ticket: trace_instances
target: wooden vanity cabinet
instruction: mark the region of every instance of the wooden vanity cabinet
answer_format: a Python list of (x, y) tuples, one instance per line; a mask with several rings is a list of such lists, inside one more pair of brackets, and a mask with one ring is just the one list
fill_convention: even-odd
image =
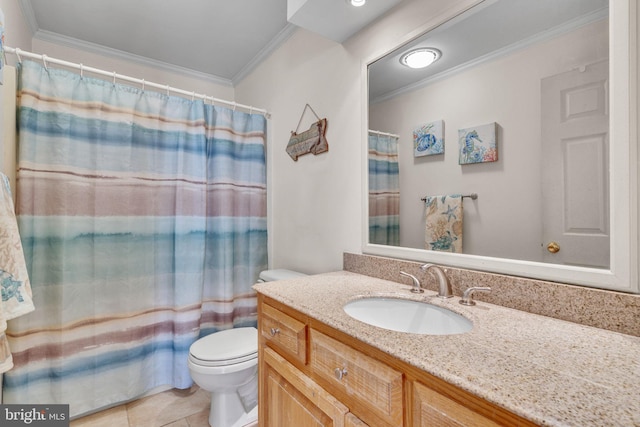
[(258, 300), (259, 356), (259, 427), (315, 426), (378, 427), (453, 427), (534, 426), (536, 425), (401, 361), (274, 300), (259, 294)]
[(259, 349), (259, 427), (286, 427), (290, 426), (319, 427), (370, 427), (353, 414), (349, 413), (349, 408), (308, 376), (308, 325), (281, 310), (263, 302), (260, 296), (258, 309)]

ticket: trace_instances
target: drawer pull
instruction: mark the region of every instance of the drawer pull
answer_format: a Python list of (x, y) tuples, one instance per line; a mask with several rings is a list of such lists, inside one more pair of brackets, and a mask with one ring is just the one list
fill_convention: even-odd
[(342, 380), (347, 374), (347, 369), (345, 368), (336, 368), (334, 371), (335, 376), (338, 380)]
[(270, 333), (272, 337), (274, 337), (278, 334), (280, 333), (280, 329), (278, 328), (273, 328), (273, 326), (270, 330)]

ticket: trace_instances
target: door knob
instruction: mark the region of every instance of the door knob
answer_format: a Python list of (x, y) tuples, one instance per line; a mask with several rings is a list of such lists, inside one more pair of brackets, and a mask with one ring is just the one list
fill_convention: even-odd
[(560, 251), (560, 246), (555, 242), (550, 242), (547, 246), (547, 250), (551, 253), (556, 253)]

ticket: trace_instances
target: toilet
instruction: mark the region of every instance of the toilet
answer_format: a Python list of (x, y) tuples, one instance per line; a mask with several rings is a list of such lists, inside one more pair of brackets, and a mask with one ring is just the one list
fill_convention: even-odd
[[(192, 380), (202, 389), (211, 393), (211, 407), (209, 415), (209, 424), (214, 427), (242, 427), (257, 421), (258, 378), (257, 374), (258, 330), (253, 327), (242, 327), (217, 332), (198, 339), (191, 346), (189, 351), (188, 366)], [(305, 274), (283, 269), (261, 271), (259, 283), (305, 276)]]

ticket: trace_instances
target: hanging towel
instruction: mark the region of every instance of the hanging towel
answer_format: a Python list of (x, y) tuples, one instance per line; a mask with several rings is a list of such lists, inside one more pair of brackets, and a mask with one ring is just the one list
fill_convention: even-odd
[(32, 294), (22, 246), (19, 234), (9, 182), (8, 178), (4, 174), (0, 174), (0, 290), (1, 294), (0, 309), (0, 373), (5, 372), (13, 367), (13, 361), (5, 334), (6, 326), (6, 321), (35, 310), (32, 300)]
[(463, 210), (462, 199), (462, 195), (458, 194), (452, 194), (454, 195), (426, 196), (426, 219), (425, 242), (425, 248), (431, 250), (462, 253)]

